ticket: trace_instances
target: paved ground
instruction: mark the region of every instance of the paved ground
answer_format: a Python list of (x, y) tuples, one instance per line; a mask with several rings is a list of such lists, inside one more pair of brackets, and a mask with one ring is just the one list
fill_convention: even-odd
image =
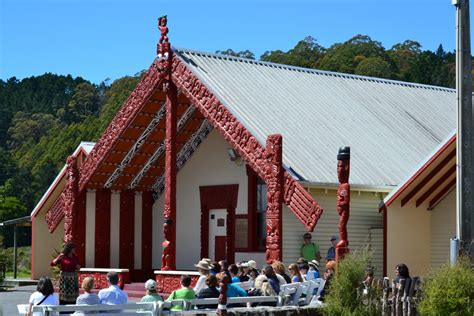
[(27, 286), (24, 286), (12, 288), (5, 292), (0, 292), (0, 316), (4, 316), (19, 315), (17, 307), (17, 304), (27, 304), (30, 296), (36, 289), (36, 285), (31, 285)]

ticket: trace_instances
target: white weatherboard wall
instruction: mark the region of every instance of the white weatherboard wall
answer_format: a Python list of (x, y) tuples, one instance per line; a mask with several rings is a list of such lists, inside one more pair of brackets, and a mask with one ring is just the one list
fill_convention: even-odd
[(448, 262), (450, 257), (450, 238), (453, 238), (456, 234), (456, 191), (455, 188), (447, 194), (433, 210), (425, 212), (431, 212), (431, 267), (438, 267)]
[[(247, 214), (247, 177), (245, 164), (238, 165), (230, 160), (227, 153), (230, 146), (216, 131), (212, 131), (201, 144), (177, 175), (177, 220), (176, 269), (181, 270), (195, 270), (194, 264), (200, 260), (200, 240), (201, 214), (199, 186), (239, 184), (236, 214)], [(161, 249), (162, 231), (154, 229), (153, 236), (153, 268), (161, 268)], [(164, 194), (155, 202), (153, 222), (155, 227), (162, 227), (163, 221), (162, 213), (164, 200)]]
[[(378, 206), (382, 197), (380, 193), (351, 191), (351, 198), (350, 217), (348, 223), (348, 228), (349, 248), (353, 250), (370, 245), (371, 237), (374, 233), (374, 229), (381, 229), (383, 226), (383, 218), (382, 214), (378, 212)], [(322, 259), (320, 265), (322, 268), (326, 263), (324, 259), (331, 244), (330, 240), (333, 235), (339, 235), (338, 230), (339, 216), (336, 210), (337, 192), (335, 189), (326, 191), (321, 189), (311, 189), (310, 192), (319, 204), (323, 207), (324, 211), (312, 234), (313, 238), (313, 242), (319, 244)], [(283, 259), (286, 265), (295, 261), (300, 257), (300, 248), (303, 242), (302, 236), (306, 231), (303, 225), (284, 204), (283, 211)], [(372, 250), (376, 252), (372, 263), (376, 268), (376, 276), (381, 278), (383, 271), (383, 262), (379, 253), (384, 251), (380, 247), (379, 241), (372, 244)]]

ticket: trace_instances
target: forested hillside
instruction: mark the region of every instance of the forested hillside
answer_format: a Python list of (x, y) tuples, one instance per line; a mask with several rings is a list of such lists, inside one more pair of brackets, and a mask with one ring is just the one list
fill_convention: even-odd
[[(81, 141), (96, 141), (139, 80), (140, 74), (130, 77), (120, 78), (111, 84), (106, 81), (99, 84), (94, 84), (82, 78), (75, 78), (47, 73), (41, 76), (18, 80), (14, 77), (4, 81), (0, 80), (0, 222), (30, 214), (33, 208), (65, 162), (66, 157), (71, 154)], [(365, 35), (358, 35), (343, 43), (337, 43), (328, 48), (321, 47), (311, 36), (298, 42), (295, 47), (286, 52), (280, 50), (264, 52), (260, 60), (297, 66), (421, 83), (450, 87), (454, 87), (455, 55), (451, 52), (445, 52), (441, 46), (435, 51), (423, 50), (420, 44), (414, 41), (406, 41), (386, 49), (378, 42)], [(217, 53), (255, 59), (254, 54), (250, 51), (235, 52), (231, 48)], [(6, 246), (11, 246), (12, 242), (11, 235), (3, 228)], [(22, 240), (27, 243), (27, 236)]]

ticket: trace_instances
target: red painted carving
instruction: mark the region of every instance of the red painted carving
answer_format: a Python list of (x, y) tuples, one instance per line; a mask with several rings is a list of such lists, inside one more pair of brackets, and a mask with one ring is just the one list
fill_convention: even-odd
[[(181, 288), (181, 275), (178, 274), (172, 275), (157, 274), (155, 278), (157, 283), (157, 289), (159, 293), (171, 294), (174, 290)], [(191, 277), (191, 283), (190, 287), (194, 287), (199, 277), (194, 275), (189, 277)]]
[(170, 82), (167, 87), (166, 108), (166, 128), (165, 151), (165, 184), (164, 215), (165, 220), (164, 229), (164, 235), (162, 259), (162, 270), (175, 270), (176, 262), (176, 177), (177, 169), (176, 165), (177, 145), (177, 97), (177, 93), (176, 86)]
[(338, 164), (337, 169), (339, 182), (340, 182), (337, 193), (337, 211), (340, 217), (339, 224), (339, 241), (336, 246), (336, 261), (338, 261), (344, 257), (349, 251), (348, 245), (349, 245), (347, 230), (347, 223), (349, 219), (350, 209), (350, 187), (349, 183), (350, 161), (350, 147), (340, 147), (338, 155)]
[(282, 211), (283, 189), (282, 143), (282, 136), (278, 134), (274, 135), (269, 135), (266, 142), (266, 157), (268, 160), (268, 165), (266, 173), (267, 193), (267, 202), (266, 223), (267, 227), (266, 248), (266, 260), (268, 264), (270, 264), (277, 260), (282, 262)]
[(65, 201), (64, 198), (64, 194), (61, 193), (48, 211), (45, 216), (45, 220), (48, 226), (49, 232), (53, 233), (63, 218), (64, 216), (64, 205)]
[[(173, 62), (172, 77), (173, 81), (180, 90), (191, 102), (194, 106), (198, 108), (205, 118), (211, 122), (216, 130), (222, 135), (243, 158), (259, 176), (267, 182), (266, 176), (269, 163), (266, 158), (265, 150), (257, 140), (230, 112), (194, 74), (187, 66), (177, 58), (173, 58)], [(307, 191), (288, 173), (284, 171), (284, 191), (283, 200), (295, 214), (300, 221), (305, 225), (308, 230), (312, 231), (321, 215), (323, 210)]]
[(75, 234), (74, 238), (76, 246), (76, 254), (80, 262), (85, 263), (85, 259), (86, 225), (86, 192), (79, 195), (76, 204), (77, 205), (76, 210), (75, 219), (76, 217), (75, 224), (76, 224), (75, 229)]
[(75, 233), (74, 229), (76, 224), (76, 212), (78, 193), (78, 172), (76, 166), (76, 159), (74, 156), (70, 156), (67, 158), (66, 171), (66, 186), (64, 192), (61, 194), (64, 194), (64, 217), (65, 215), (64, 224), (64, 238), (65, 242), (72, 241)]
[[(227, 236), (235, 236), (235, 210), (237, 205), (238, 193), (238, 185), (219, 185), (217, 186), (200, 186), (201, 218), (201, 257), (204, 258), (208, 257), (209, 237), (209, 210), (214, 209), (227, 209), (227, 223), (226, 232)], [(226, 260), (229, 262), (235, 262), (235, 243), (234, 238), (227, 238), (227, 243)]]

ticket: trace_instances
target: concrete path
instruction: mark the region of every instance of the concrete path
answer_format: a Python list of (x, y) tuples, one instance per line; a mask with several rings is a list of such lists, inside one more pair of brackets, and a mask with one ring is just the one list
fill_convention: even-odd
[(36, 285), (31, 285), (27, 286), (24, 286), (12, 288), (5, 292), (0, 292), (0, 316), (6, 316), (19, 315), (17, 307), (17, 304), (27, 304), (30, 296), (36, 289)]

